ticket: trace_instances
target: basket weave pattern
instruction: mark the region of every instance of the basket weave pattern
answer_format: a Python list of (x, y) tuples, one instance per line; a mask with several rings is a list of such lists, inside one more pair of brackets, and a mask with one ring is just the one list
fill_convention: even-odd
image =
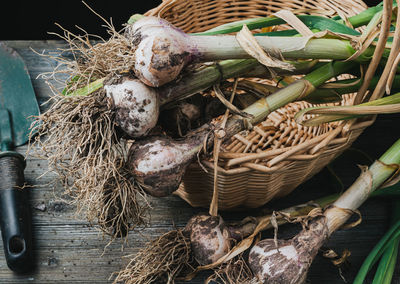
[[(304, 102), (294, 102), (270, 114), (266, 120), (253, 128), (252, 131), (246, 131), (235, 135), (230, 143), (222, 148), (218, 165), (219, 209), (226, 210), (241, 207), (255, 208), (263, 205), (272, 199), (282, 197), (288, 194), (299, 185), (317, 173), (331, 161), (349, 147), (362, 132), (364, 128), (370, 125), (373, 121), (369, 120), (351, 125), (349, 131), (342, 131), (346, 126), (342, 123), (331, 123), (316, 127), (307, 127), (301, 126), (294, 122), (294, 114), (299, 110), (311, 105)], [(194, 207), (206, 207), (211, 201), (213, 190), (213, 161), (202, 160), (202, 164), (207, 169), (208, 173), (196, 163), (187, 170), (183, 184), (176, 193)]]
[[(295, 112), (313, 105), (305, 102), (293, 102), (271, 113), (263, 122), (249, 130), (236, 134), (230, 141), (222, 146), (218, 166), (218, 206), (222, 211), (240, 207), (255, 208), (263, 205), (273, 198), (283, 197), (288, 194), (300, 184), (313, 176), (351, 145), (364, 129), (373, 123), (373, 119), (349, 123), (336, 122), (314, 127), (307, 127), (297, 124), (294, 119)], [(249, 18), (267, 16), (282, 9), (294, 10), (296, 14), (312, 13), (333, 16), (338, 14), (342, 17), (348, 17), (356, 14), (365, 9), (366, 5), (361, 0), (322, 0), (318, 1), (308, 0), (290, 0), (284, 1), (252, 0), (246, 1), (224, 0), (167, 0), (145, 14), (162, 17), (187, 32), (200, 32), (228, 22)], [(209, 207), (212, 198), (214, 177), (212, 160), (203, 160), (201, 167), (197, 162), (192, 164), (187, 171), (182, 184), (176, 193), (194, 207)], [(353, 95), (346, 95), (341, 103), (345, 105), (352, 104)]]
[(313, 14), (322, 14), (328, 16), (338, 15), (347, 16), (352, 16), (367, 8), (366, 4), (360, 0), (283, 0), (243, 0), (239, 1), (235, 0), (164, 0), (162, 4), (146, 13), (149, 16), (160, 16), (186, 32), (201, 32), (215, 27), (219, 25), (239, 20), (251, 18), (268, 16), (282, 9), (295, 10), (297, 14), (313, 12)]

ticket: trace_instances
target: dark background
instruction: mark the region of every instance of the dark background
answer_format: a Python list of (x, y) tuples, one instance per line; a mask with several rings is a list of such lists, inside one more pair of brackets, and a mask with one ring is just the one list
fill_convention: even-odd
[[(60, 33), (61, 30), (54, 23), (58, 23), (66, 29), (75, 33), (82, 33), (74, 26), (79, 26), (89, 33), (102, 36), (107, 38), (106, 28), (101, 26), (105, 24), (100, 18), (87, 8), (81, 0), (59, 0), (53, 1), (33, 0), (29, 1), (13, 0), (6, 0), (7, 5), (2, 1), (0, 8), (0, 40), (27, 40), (56, 39), (59, 37), (47, 33), (52, 32)], [(161, 0), (109, 0), (105, 1), (99, 0), (85, 0), (86, 3), (97, 13), (103, 17), (109, 22), (111, 17), (114, 26), (117, 30), (121, 29), (123, 23), (127, 21), (132, 14), (139, 13), (143, 13), (150, 9), (155, 7), (161, 3)]]
[[(68, 30), (78, 34), (81, 33), (75, 26), (79, 26), (89, 33), (107, 37), (106, 29), (101, 26), (105, 23), (84, 5), (81, 0), (37, 1), (20, 1), (11, 0), (2, 2), (0, 9), (0, 40), (26, 40), (57, 39), (57, 37), (47, 33), (52, 32), (60, 33), (60, 29), (53, 23), (58, 23)], [(106, 1), (86, 0), (85, 2), (94, 10), (108, 21), (112, 18), (112, 22), (117, 30), (121, 29), (123, 23), (127, 21), (132, 14), (137, 13), (143, 13), (161, 3), (161, 0), (132, 0), (128, 1), (116, 0)], [(380, 2), (380, 0), (364, 0), (369, 5), (374, 5)]]

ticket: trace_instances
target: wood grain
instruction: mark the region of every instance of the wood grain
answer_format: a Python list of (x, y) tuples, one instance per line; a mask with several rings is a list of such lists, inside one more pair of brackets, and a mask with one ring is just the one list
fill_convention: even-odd
[[(0, 283), (111, 283), (110, 275), (122, 268), (126, 260), (122, 256), (134, 253), (145, 244), (146, 240), (150, 239), (177, 226), (183, 226), (190, 217), (201, 210), (192, 208), (176, 196), (150, 200), (153, 206), (151, 224), (148, 228), (130, 234), (127, 245), (117, 240), (105, 249), (109, 239), (101, 234), (95, 226), (88, 224), (83, 214), (77, 215), (74, 206), (61, 199), (63, 189), (56, 185), (49, 186), (49, 182), (54, 178), (54, 174), (50, 173), (38, 179), (47, 169), (46, 161), (28, 157), (25, 173), (27, 182), (34, 186), (30, 191), (33, 220), (35, 251), (37, 268), (34, 273), (22, 276), (15, 275), (7, 267), (0, 246)], [(354, 229), (337, 231), (327, 245), (339, 253), (347, 247), (352, 253), (349, 259), (351, 268), (343, 274), (350, 283), (366, 255), (387, 229), (390, 210), (389, 201), (381, 199), (376, 199), (368, 201), (362, 208), (363, 223)], [(13, 41), (6, 43), (18, 51), (27, 64), (38, 101), (43, 104), (51, 93), (44, 79), (38, 75), (49, 72), (58, 65), (54, 59), (38, 55), (38, 53), (55, 54), (60, 52), (59, 48), (66, 48), (65, 44), (60, 41)], [(336, 188), (326, 169), (296, 190), (289, 196), (257, 210), (245, 210), (222, 214), (227, 220), (236, 220), (247, 215), (258, 214), (272, 208), (282, 208), (332, 193)], [(397, 138), (399, 115), (382, 117), (360, 137), (354, 146), (375, 158)], [(309, 274), (309, 283), (344, 283), (335, 267), (326, 259), (318, 256), (313, 265)], [(358, 174), (355, 159), (345, 158), (337, 172), (345, 186), (349, 186)], [(287, 237), (293, 234), (293, 226), (282, 226), (279, 231), (280, 236)], [(207, 273), (203, 273), (189, 283), (203, 283)], [(400, 283), (399, 266), (396, 271), (394, 283)], [(17, 149), (22, 153), (26, 153), (27, 146)], [(272, 232), (266, 232), (263, 236), (272, 236)], [(47, 107), (41, 106), (42, 111)]]

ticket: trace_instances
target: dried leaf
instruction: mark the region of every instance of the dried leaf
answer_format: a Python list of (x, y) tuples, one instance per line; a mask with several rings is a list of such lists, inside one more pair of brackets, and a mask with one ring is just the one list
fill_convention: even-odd
[(346, 61), (354, 60), (362, 54), (363, 54), (366, 49), (370, 46), (371, 46), (375, 39), (379, 34), (380, 31), (378, 27), (382, 20), (382, 11), (378, 13), (374, 15), (374, 16), (368, 24), (361, 35), (356, 41), (357, 42), (355, 46), (357, 50), (353, 55), (346, 59)]
[(386, 164), (380, 161), (378, 162), (386, 166), (395, 170), (395, 172), (379, 187), (382, 188), (389, 187), (394, 185), (400, 182), (400, 164)]
[(338, 255), (334, 250), (330, 249), (328, 250), (323, 252), (323, 257), (331, 259), (333, 258), (337, 258), (338, 256)]
[(342, 254), (338, 259), (332, 260), (332, 263), (336, 266), (340, 266), (348, 260), (348, 256), (349, 257), (351, 256), (351, 252), (347, 249), (345, 249), (342, 253)]
[[(222, 141), (223, 136), (226, 134), (224, 129), (226, 125), (229, 114), (230, 108), (225, 111), (222, 121), (220, 125), (220, 130), (215, 132), (215, 136), (213, 152), (214, 166), (214, 175), (213, 190), (213, 194), (210, 206), (209, 213), (212, 216), (217, 216), (218, 212), (218, 196), (219, 192), (218, 185), (218, 164), (219, 158), (220, 148)], [(222, 94), (221, 90), (220, 90), (218, 85), (215, 85), (214, 88), (215, 92), (222, 97), (225, 101), (225, 103), (232, 107), (236, 108), (232, 103), (235, 96), (237, 87), (238, 79), (236, 79), (234, 83), (233, 90), (231, 96), (230, 101), (227, 101)], [(218, 135), (219, 131), (223, 131), (223, 135)]]
[(278, 225), (276, 213), (274, 210), (273, 213), (271, 215), (270, 222), (272, 226), (274, 229), (274, 242), (277, 249), (278, 249)]
[[(358, 104), (365, 100), (366, 94), (370, 81), (374, 75), (377, 68), (379, 64), (384, 51), (391, 25), (392, 12), (393, 2), (392, 0), (383, 0), (383, 13), (381, 27), (379, 35), (378, 42), (376, 47), (372, 58), (370, 62), (364, 78), (364, 81), (359, 90), (354, 100), (354, 104)], [(384, 93), (384, 87), (383, 82), (386, 82), (387, 77), (383, 76), (379, 81), (373, 93), (370, 98), (371, 101), (380, 98), (381, 91), (382, 89)]]
[[(302, 124), (306, 126), (315, 126), (324, 123), (340, 120), (350, 119), (356, 117), (364, 115), (379, 114), (385, 114), (396, 113), (400, 112), (400, 93), (398, 93), (393, 95), (369, 102), (354, 106), (320, 106), (308, 108), (304, 109), (295, 114), (295, 119), (297, 123)], [(321, 115), (307, 119), (306, 120), (304, 116), (308, 114), (316, 114)]]
[(314, 33), (294, 14), (291, 11), (287, 10), (280, 10), (279, 12), (272, 14), (275, 16), (282, 19), (288, 23), (288, 24), (299, 32), (303, 37), (313, 36)]
[(214, 89), (213, 87), (216, 97), (228, 108), (231, 113), (247, 118), (252, 118), (253, 116), (247, 113), (240, 110), (234, 105), (229, 101), (226, 99), (218, 85), (214, 85)]
[(265, 51), (259, 44), (255, 38), (246, 25), (244, 25), (240, 32), (237, 33), (236, 38), (241, 47), (251, 56), (258, 60), (262, 64), (268, 67), (275, 67), (291, 71), (296, 68), (291, 64), (278, 59)]
[(358, 43), (359, 47), (357, 51), (355, 53), (345, 60), (345, 61), (349, 61), (354, 60), (357, 58), (366, 51), (366, 50), (373, 42), (378, 35), (379, 35), (380, 31), (379, 29), (372, 31), (367, 37), (363, 43), (359, 42)]
[(265, 97), (279, 90), (279, 88), (275, 86), (273, 86), (266, 84), (261, 83), (248, 80), (241, 80), (238, 84), (238, 88), (245, 91), (253, 93), (260, 97)]
[(397, 70), (397, 67), (400, 61), (400, 7), (399, 9), (400, 1), (398, 0), (397, 0), (396, 15), (397, 19), (396, 20), (395, 32), (393, 36), (393, 40), (387, 64), (392, 64), (392, 65), (389, 69), (389, 65), (385, 66), (385, 68), (383, 74), (387, 75), (386, 74), (385, 70), (386, 71), (390, 70), (388, 75), (387, 76), (386, 88), (386, 93), (389, 94), (394, 78), (395, 74)]
[[(296, 122), (305, 126), (316, 126), (325, 123), (341, 120), (346, 120), (365, 115), (384, 114), (389, 114), (396, 113), (400, 112), (400, 104), (390, 104), (392, 105), (374, 106), (343, 106), (321, 107), (317, 107), (313, 108), (305, 109), (295, 115)], [(307, 119), (304, 118), (306, 114), (318, 114), (321, 116), (317, 116)]]
[[(356, 214), (359, 218), (355, 221), (350, 223), (344, 224), (339, 228), (343, 229), (348, 229), (353, 228), (359, 225), (362, 221), (362, 216), (359, 210), (353, 210), (345, 208), (343, 208), (335, 207), (340, 210), (341, 210), (347, 214), (351, 215)], [(370, 188), (372, 189), (372, 181), (370, 184)]]
[(325, 30), (325, 31), (318, 32), (313, 34), (310, 38), (331, 38), (345, 40), (349, 40), (350, 42), (354, 42), (357, 40), (358, 36), (357, 36), (346, 34), (335, 32), (333, 32), (329, 30)]
[(398, 53), (398, 54), (394, 61), (393, 62), (392, 68), (391, 68), (389, 76), (387, 80), (386, 87), (386, 93), (389, 94), (390, 94), (391, 90), (391, 87), (393, 83), (395, 75), (396, 75), (397, 69), (398, 64), (399, 66), (400, 60), (400, 53)]
[(323, 252), (323, 257), (330, 259), (332, 263), (336, 266), (340, 266), (347, 261), (348, 257), (351, 256), (351, 252), (347, 249), (344, 250), (341, 255), (338, 255), (334, 250), (330, 249), (327, 250)]
[(371, 34), (372, 33), (376, 30), (378, 29), (378, 27), (382, 20), (383, 12), (381, 11), (377, 13), (373, 16), (373, 17), (369, 22), (359, 39), (360, 43), (360, 44), (364, 43)]

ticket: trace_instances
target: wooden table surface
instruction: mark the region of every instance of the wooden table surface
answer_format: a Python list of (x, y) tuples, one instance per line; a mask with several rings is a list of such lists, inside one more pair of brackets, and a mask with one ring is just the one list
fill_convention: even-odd
[[(28, 157), (25, 173), (27, 182), (34, 186), (31, 190), (31, 204), (33, 216), (34, 242), (37, 268), (33, 273), (26, 275), (15, 275), (8, 269), (3, 256), (3, 249), (0, 247), (0, 283), (111, 283), (110, 275), (122, 268), (126, 260), (122, 256), (134, 253), (144, 245), (145, 241), (171, 229), (175, 226), (183, 226), (191, 216), (201, 210), (192, 208), (176, 196), (160, 199), (151, 199), (153, 207), (151, 225), (139, 232), (132, 232), (129, 237), (129, 243), (124, 245), (118, 239), (105, 249), (109, 240), (85, 220), (83, 216), (76, 216), (74, 206), (65, 203), (60, 197), (63, 191), (62, 187), (50, 187), (45, 185), (55, 176), (48, 174), (40, 179), (37, 178), (47, 169), (46, 161)], [(350, 268), (342, 273), (349, 284), (357, 272), (364, 258), (388, 228), (388, 220), (390, 213), (390, 200), (376, 198), (366, 202), (361, 208), (363, 222), (355, 228), (336, 232), (331, 238), (327, 246), (341, 253), (346, 247), (352, 253), (349, 258)], [(350, 185), (360, 172), (355, 163), (363, 163), (359, 150), (366, 153), (372, 158), (376, 158), (398, 138), (400, 115), (380, 116), (375, 124), (365, 131), (353, 146), (358, 151), (349, 151), (344, 158), (338, 161), (335, 171), (345, 186)], [(65, 47), (62, 41), (8, 41), (8, 45), (16, 49), (26, 62), (39, 103), (43, 103), (50, 94), (49, 88), (39, 74), (50, 71), (56, 66), (56, 62), (38, 55), (34, 51), (41, 53), (58, 52), (56, 48)], [(274, 202), (261, 209), (221, 214), (227, 219), (237, 219), (270, 208), (278, 209), (327, 195), (337, 190), (337, 183), (333, 182), (332, 176), (326, 169), (301, 186), (286, 198)], [(311, 268), (308, 279), (309, 283), (344, 283), (337, 268), (326, 259), (318, 255)], [(279, 232), (280, 237), (288, 236), (293, 233), (293, 226), (281, 226)], [(207, 273), (203, 273), (189, 283), (203, 283)], [(393, 283), (400, 283), (400, 271), (397, 267)], [(27, 147), (23, 146), (17, 150), (24, 154)], [(271, 232), (266, 232), (263, 236), (271, 236)]]

